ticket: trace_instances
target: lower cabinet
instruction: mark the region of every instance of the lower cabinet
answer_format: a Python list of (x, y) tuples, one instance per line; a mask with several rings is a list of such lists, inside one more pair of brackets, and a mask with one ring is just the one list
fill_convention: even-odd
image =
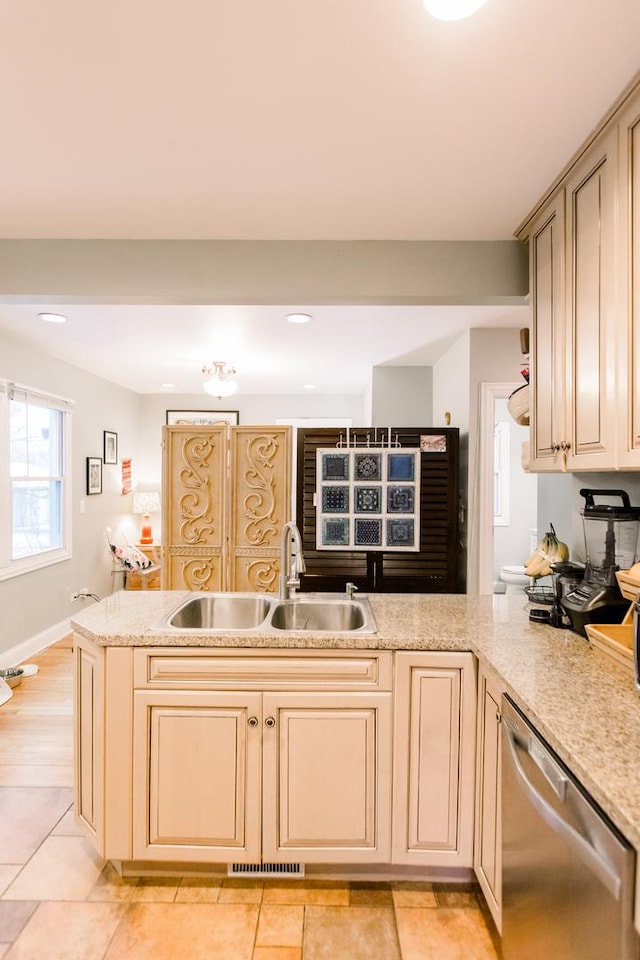
[(321, 693), (136, 691), (134, 713), (134, 858), (144, 860), (322, 862), (389, 862), (390, 850), (391, 693)]
[(471, 867), (473, 860), (473, 798), (475, 747), (476, 676), (475, 659), (471, 653), (430, 652), (426, 653), (396, 653), (395, 670), (394, 792), (393, 863), (443, 867)]
[(476, 672), (472, 653), (329, 650), (101, 647), (76, 636), (76, 815), (103, 858), (128, 863), (238, 863), (281, 862), (408, 865), (439, 868), (472, 867)]
[(502, 690), (501, 684), (493, 675), (481, 669), (478, 682), (477, 748), (476, 777), (474, 865), (477, 878), (497, 927), (501, 933), (501, 764), (500, 739), (500, 705)]

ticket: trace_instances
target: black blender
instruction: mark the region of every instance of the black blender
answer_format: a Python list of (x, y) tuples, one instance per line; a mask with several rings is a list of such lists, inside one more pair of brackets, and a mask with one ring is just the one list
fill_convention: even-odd
[[(630, 603), (621, 594), (615, 574), (617, 570), (630, 568), (635, 562), (640, 524), (640, 507), (631, 507), (627, 493), (622, 490), (612, 490), (580, 489), (580, 495), (585, 498), (585, 505), (582, 511), (586, 556), (586, 563), (583, 580), (563, 593), (560, 603), (570, 620), (572, 629), (586, 636), (585, 625), (589, 623), (620, 623), (628, 609)], [(594, 503), (596, 497), (621, 498), (622, 504)]]

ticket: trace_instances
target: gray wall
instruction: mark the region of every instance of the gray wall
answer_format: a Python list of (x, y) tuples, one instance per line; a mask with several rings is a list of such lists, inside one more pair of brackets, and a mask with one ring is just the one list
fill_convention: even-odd
[(86, 496), (86, 456), (103, 456), (103, 430), (116, 431), (119, 441), (118, 458), (132, 456), (135, 470), (141, 405), (139, 396), (34, 349), (29, 345), (0, 333), (0, 376), (75, 401), (72, 417), (72, 519), (73, 559), (15, 577), (0, 581), (0, 654), (70, 616), (82, 601), (70, 603), (70, 594), (84, 587), (103, 596), (111, 590), (111, 569), (104, 530), (109, 525), (135, 535), (136, 523), (131, 512), (131, 497), (121, 497), (120, 466), (105, 466), (103, 472), (103, 491), (102, 495)]
[(431, 367), (419, 366), (375, 366), (372, 372), (372, 412), (371, 425), (383, 427), (399, 426), (410, 427), (424, 427), (433, 425), (433, 372)]
[(18, 298), (32, 303), (39, 296), (51, 302), (209, 303), (214, 304), (499, 304), (522, 303), (528, 291), (528, 260), (526, 246), (516, 241), (471, 242), (367, 241), (272, 241), (172, 240), (0, 240), (0, 298)]

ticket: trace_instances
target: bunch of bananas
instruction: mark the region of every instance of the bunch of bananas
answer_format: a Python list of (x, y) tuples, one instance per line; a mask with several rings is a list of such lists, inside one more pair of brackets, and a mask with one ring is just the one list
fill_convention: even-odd
[(538, 545), (534, 552), (525, 563), (525, 572), (527, 576), (536, 579), (551, 575), (553, 571), (553, 563), (569, 560), (569, 550), (566, 544), (558, 539), (552, 524), (550, 524), (550, 528)]

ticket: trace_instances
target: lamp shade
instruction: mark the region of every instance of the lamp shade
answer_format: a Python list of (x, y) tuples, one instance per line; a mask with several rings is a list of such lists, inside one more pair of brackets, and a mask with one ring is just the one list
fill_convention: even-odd
[(133, 494), (133, 513), (144, 515), (141, 528), (139, 542), (142, 544), (149, 544), (153, 543), (153, 535), (149, 515), (160, 511), (161, 506), (159, 493), (155, 491), (141, 491)]
[(222, 380), (213, 378), (213, 379), (205, 382), (203, 385), (204, 390), (211, 395), (220, 399), (231, 396), (237, 390), (237, 383), (232, 380)]
[(136, 492), (133, 496), (133, 512), (137, 514), (149, 514), (159, 512), (161, 507), (159, 493), (154, 491), (147, 492)]

